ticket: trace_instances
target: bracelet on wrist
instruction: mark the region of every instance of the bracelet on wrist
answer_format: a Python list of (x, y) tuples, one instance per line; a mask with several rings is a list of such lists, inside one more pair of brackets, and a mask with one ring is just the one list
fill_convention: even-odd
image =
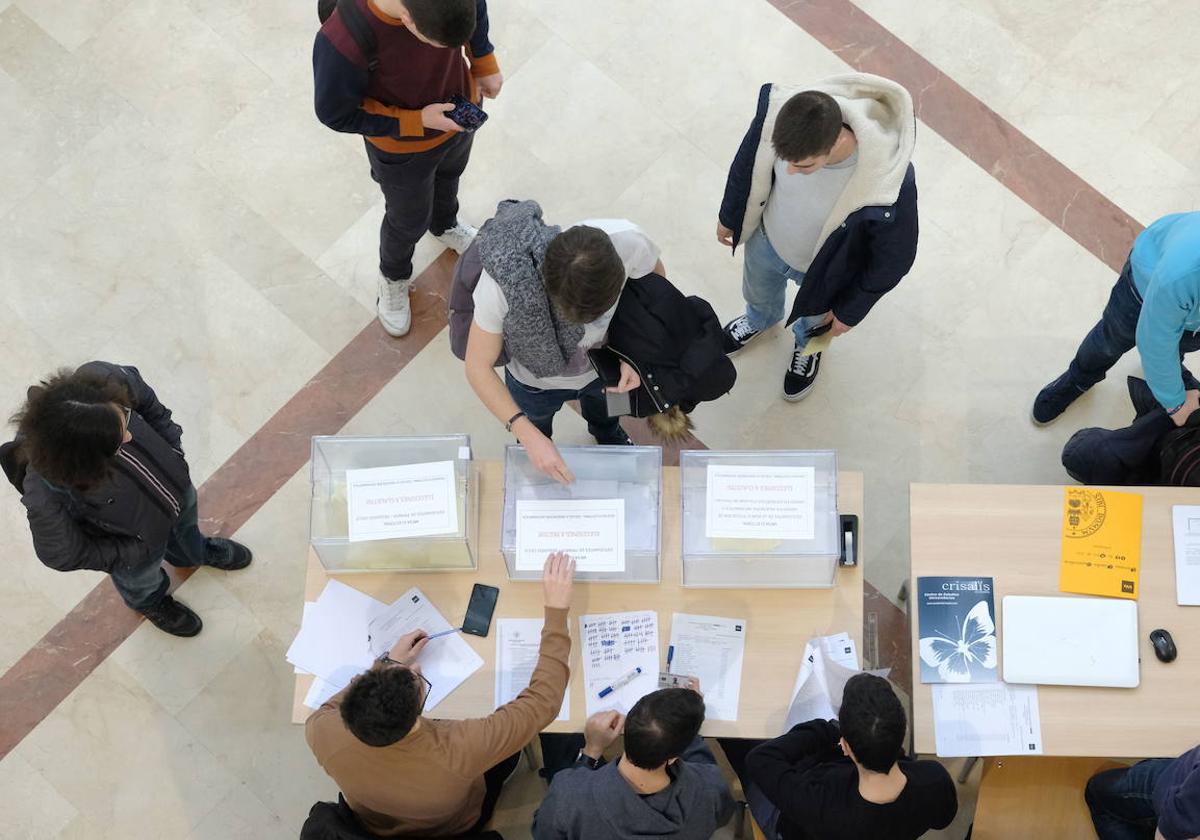
[(507, 432), (511, 433), (512, 431), (513, 424), (519, 419), (526, 416), (525, 412), (519, 411), (510, 418), (505, 424), (505, 428)]

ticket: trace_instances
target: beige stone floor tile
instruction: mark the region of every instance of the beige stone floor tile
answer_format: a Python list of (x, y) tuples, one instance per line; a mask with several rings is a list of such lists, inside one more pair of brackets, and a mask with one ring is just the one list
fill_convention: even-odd
[[(552, 34), (550, 29), (530, 10), (520, 3), (505, 4), (490, 4), (488, 9), (489, 25), (489, 38), (496, 48), (496, 55), (506, 80), (511, 79)], [(489, 103), (484, 102), (485, 109), (490, 109)]]
[(295, 832), (289, 832), (289, 821), (272, 812), (244, 786), (238, 786), (211, 811), (195, 829), (187, 835), (187, 840), (261, 840), (288, 837), (298, 834), (299, 822), (295, 826)]
[(270, 87), (270, 79), (201, 21), (179, 0), (132, 0), (78, 50), (115, 91), (122, 95), (176, 142), (194, 145), (206, 140)]
[(309, 546), (309, 529), (308, 520), (310, 492), (309, 466), (305, 464), (238, 532), (236, 537), (255, 553), (252, 565), (236, 574), (230, 573), (223, 583), (258, 620), (278, 638), (290, 643), (299, 629), (304, 593), (304, 582)]
[(74, 51), (97, 32), (105, 26), (109, 19), (119, 13), (130, 0), (98, 0), (86, 3), (76, 3), (65, 0), (17, 0), (16, 4), (67, 50)]
[(199, 636), (186, 640), (171, 636), (144, 622), (109, 658), (118, 665), (169, 713), (176, 714), (203, 692), (208, 684), (262, 631), (262, 625), (223, 583), (223, 579), (249, 573), (248, 569), (233, 573), (201, 568), (178, 589), (176, 596), (195, 611), (205, 623)]
[(296, 85), (305, 80), (311, 88), (313, 42), (319, 27), (316, 3), (246, 0), (184, 0), (185, 5), (196, 16), (276, 83)]
[(0, 765), (0, 786), (9, 805), (0, 816), (0, 836), (25, 840), (53, 840), (78, 814), (74, 806), (62, 796), (26, 761), (18, 756), (9, 756)]
[(8, 756), (19, 756), (38, 772), (84, 817), (84, 823), (74, 827), (77, 836), (100, 840), (143, 836), (148, 826), (160, 837), (185, 837), (237, 783), (210, 753), (114, 662), (105, 662)]
[[(586, 192), (593, 207), (605, 207), (667, 149), (671, 141), (664, 123), (592, 64), (580, 60), (574, 48), (557, 38), (550, 38), (506, 85), (503, 95), (490, 106), (495, 118), (504, 122), (504, 130), (561, 177), (569, 175), (573, 189)], [(621, 131), (608, 132), (596, 131), (599, 119), (610, 126), (621, 126)], [(631, 144), (625, 132), (635, 131), (638, 141)]]
[[(303, 727), (290, 723), (294, 675), (284, 656), (291, 637), (285, 641), (264, 630), (225, 665), (203, 692), (178, 714), (178, 720), (221, 764), (263, 811), (282, 818), (284, 826), (298, 828), (314, 801), (335, 799), (337, 788), (316, 763), (305, 741)], [(281, 831), (268, 836), (290, 836)]]
[(334, 132), (321, 124), (314, 117), (311, 88), (294, 84), (272, 86), (242, 110), (197, 151), (197, 158), (232, 192), (279, 230), (298, 250), (315, 260), (323, 253), (379, 199), (379, 189), (371, 179), (361, 137)]

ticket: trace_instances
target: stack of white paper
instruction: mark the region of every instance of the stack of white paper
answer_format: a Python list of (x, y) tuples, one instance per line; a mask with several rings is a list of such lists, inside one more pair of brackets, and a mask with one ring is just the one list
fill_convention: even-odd
[(1001, 755), (1037, 755), (1042, 753), (1042, 738), (1037, 686), (1008, 684), (1003, 682), (933, 684), (932, 691), (936, 754), (942, 757), (971, 757)]
[(580, 617), (582, 656), (587, 715), (614, 709), (625, 714), (643, 696), (657, 689), (659, 661), (657, 615), (653, 610), (621, 613), (586, 615)]
[(707, 719), (734, 721), (737, 717), (744, 652), (746, 620), (674, 613), (672, 620), (671, 633), (667, 659), (667, 672), (698, 678), (704, 698)]
[[(785, 724), (785, 731), (800, 723), (815, 719), (834, 719), (840, 706), (845, 684), (860, 669), (855, 642), (847, 632), (834, 635), (812, 639), (806, 645)], [(889, 672), (885, 670), (877, 673), (882, 676)]]
[[(497, 654), (495, 672), (495, 709), (513, 700), (528, 686), (539, 657), (540, 641), (543, 628), (543, 618), (531, 619), (498, 619), (496, 623), (497, 635)], [(570, 717), (570, 692), (569, 687), (565, 692), (557, 720), (567, 721)]]
[(1174, 550), (1176, 567), (1177, 601), (1178, 605), (1200, 605), (1200, 506), (1175, 505), (1172, 509), (1173, 517)]
[[(389, 649), (405, 633), (419, 629), (431, 635), (450, 628), (449, 622), (429, 603), (418, 589), (412, 589), (390, 606), (335, 580), (330, 580), (317, 601), (305, 605), (301, 628), (287, 653), (287, 659), (297, 671), (312, 674), (316, 678), (304, 701), (307, 707), (317, 708), (334, 694), (346, 687), (355, 676), (370, 668), (378, 656)], [(424, 708), (430, 710), (482, 665), (482, 660), (456, 633), (428, 642), (417, 662), (433, 687)]]

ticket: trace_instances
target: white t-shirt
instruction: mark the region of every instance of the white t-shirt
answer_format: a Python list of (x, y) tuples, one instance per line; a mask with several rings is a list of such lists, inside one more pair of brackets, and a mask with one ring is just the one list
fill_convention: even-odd
[[(548, 377), (538, 377), (515, 360), (511, 360), (506, 368), (515, 379), (531, 387), (546, 390), (561, 389), (580, 390), (597, 378), (586, 357), (586, 351), (602, 344), (615, 309), (615, 305), (596, 320), (584, 326), (584, 334), (567, 365), (559, 375)], [(598, 228), (608, 234), (625, 267), (626, 278), (640, 278), (653, 272), (661, 251), (638, 226), (628, 220), (618, 219), (590, 219), (578, 224)], [(510, 309), (501, 286), (484, 270), (473, 293), (474, 307), (474, 321), (481, 329), (494, 334), (502, 334), (504, 319)]]

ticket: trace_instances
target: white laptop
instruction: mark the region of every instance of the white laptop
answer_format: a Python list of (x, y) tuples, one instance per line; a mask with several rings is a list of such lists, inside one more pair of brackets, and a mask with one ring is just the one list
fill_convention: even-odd
[(1009, 683), (1137, 688), (1140, 681), (1138, 639), (1137, 603), (1133, 600), (1081, 597), (1004, 596), (1002, 604), (1003, 614), (1001, 630), (1004, 680)]

